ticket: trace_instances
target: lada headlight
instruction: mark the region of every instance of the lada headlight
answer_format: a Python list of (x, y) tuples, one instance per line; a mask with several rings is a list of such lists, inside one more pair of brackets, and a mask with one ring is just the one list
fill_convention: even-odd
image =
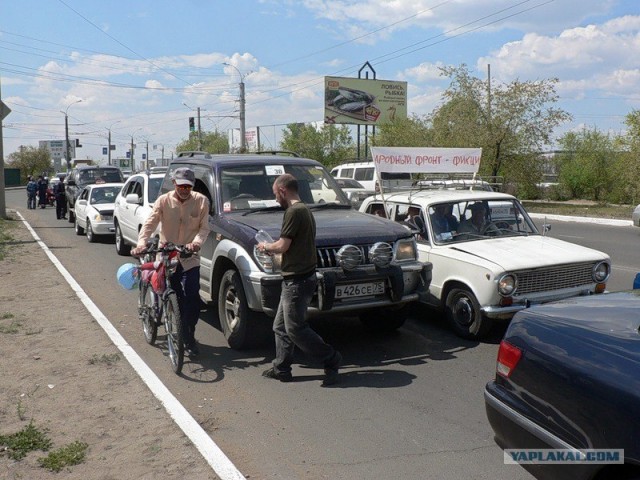
[(369, 256), (370, 260), (375, 266), (380, 268), (388, 266), (391, 262), (393, 258), (393, 249), (391, 245), (385, 242), (376, 242), (371, 248), (369, 252)]
[(511, 274), (505, 274), (500, 277), (498, 281), (498, 291), (500, 295), (505, 296), (510, 296), (514, 294), (516, 290), (517, 286), (517, 280), (515, 276)]
[(363, 259), (363, 255), (361, 249), (353, 245), (345, 245), (340, 248), (336, 254), (336, 258), (337, 264), (341, 267), (346, 270), (353, 270), (358, 266), (362, 264)]
[(600, 283), (605, 282), (608, 278), (610, 274), (610, 266), (607, 262), (603, 261), (595, 265), (592, 272), (592, 276), (595, 282)]
[(411, 238), (412, 239), (402, 239), (397, 241), (395, 245), (395, 260), (400, 262), (401, 261), (409, 261), (407, 260), (415, 261), (417, 258), (417, 251), (415, 239)]
[(269, 254), (264, 252), (258, 251), (257, 246), (254, 246), (254, 257), (262, 269), (267, 273), (280, 273), (281, 269), (282, 255), (280, 254)]

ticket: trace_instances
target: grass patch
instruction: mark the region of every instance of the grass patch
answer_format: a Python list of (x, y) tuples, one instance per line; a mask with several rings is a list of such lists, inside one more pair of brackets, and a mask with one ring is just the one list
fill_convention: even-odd
[(616, 219), (631, 220), (631, 216), (635, 206), (625, 205), (599, 204), (585, 204), (577, 202), (568, 203), (545, 201), (522, 201), (528, 212), (532, 213), (590, 217)]
[(16, 225), (15, 221), (0, 218), (0, 261), (4, 260), (7, 252), (10, 246), (10, 242), (14, 241), (14, 237), (11, 235), (11, 231)]
[(101, 363), (108, 365), (112, 365), (120, 360), (120, 355), (116, 353), (108, 355), (104, 354), (101, 356), (94, 354), (89, 360), (89, 364), (93, 365)]
[(0, 444), (7, 447), (9, 457), (15, 460), (20, 460), (25, 457), (28, 452), (36, 450), (47, 451), (51, 448), (52, 443), (47, 435), (46, 430), (41, 430), (35, 427), (32, 420), (28, 425), (21, 430), (11, 435), (0, 435)]
[(22, 326), (22, 322), (21, 322), (17, 320), (13, 320), (8, 325), (0, 324), (0, 334), (17, 334)]
[(80, 441), (76, 441), (72, 443), (51, 452), (45, 457), (38, 459), (40, 466), (55, 472), (59, 472), (64, 468), (70, 466), (77, 465), (85, 461), (88, 444)]

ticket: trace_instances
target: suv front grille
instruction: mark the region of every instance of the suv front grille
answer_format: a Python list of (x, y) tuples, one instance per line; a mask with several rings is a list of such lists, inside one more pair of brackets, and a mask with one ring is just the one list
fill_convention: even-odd
[[(323, 268), (338, 267), (336, 255), (342, 246), (335, 247), (329, 247), (317, 248), (317, 268)], [(368, 244), (366, 245), (355, 246), (361, 251), (364, 265), (372, 265), (371, 259), (369, 257), (369, 251), (374, 244)]]
[(517, 277), (517, 282), (518, 286), (515, 296), (519, 296), (534, 293), (586, 286), (594, 283), (592, 272), (595, 263), (583, 263), (579, 264), (563, 265), (518, 272), (513, 272)]

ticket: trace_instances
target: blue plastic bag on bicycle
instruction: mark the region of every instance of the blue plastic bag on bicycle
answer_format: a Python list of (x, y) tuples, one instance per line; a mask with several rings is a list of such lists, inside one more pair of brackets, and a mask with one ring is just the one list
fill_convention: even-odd
[(132, 263), (126, 263), (119, 267), (117, 274), (117, 281), (124, 289), (128, 290), (132, 290), (138, 288), (138, 268), (136, 264)]

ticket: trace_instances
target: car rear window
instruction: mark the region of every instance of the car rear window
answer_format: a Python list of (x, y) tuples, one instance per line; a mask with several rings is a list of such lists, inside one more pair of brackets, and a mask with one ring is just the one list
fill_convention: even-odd
[(79, 171), (78, 177), (80, 183), (87, 184), (95, 183), (99, 180), (106, 182), (104, 183), (121, 182), (124, 180), (121, 172), (119, 169), (105, 169), (97, 168), (95, 169), (88, 169)]

